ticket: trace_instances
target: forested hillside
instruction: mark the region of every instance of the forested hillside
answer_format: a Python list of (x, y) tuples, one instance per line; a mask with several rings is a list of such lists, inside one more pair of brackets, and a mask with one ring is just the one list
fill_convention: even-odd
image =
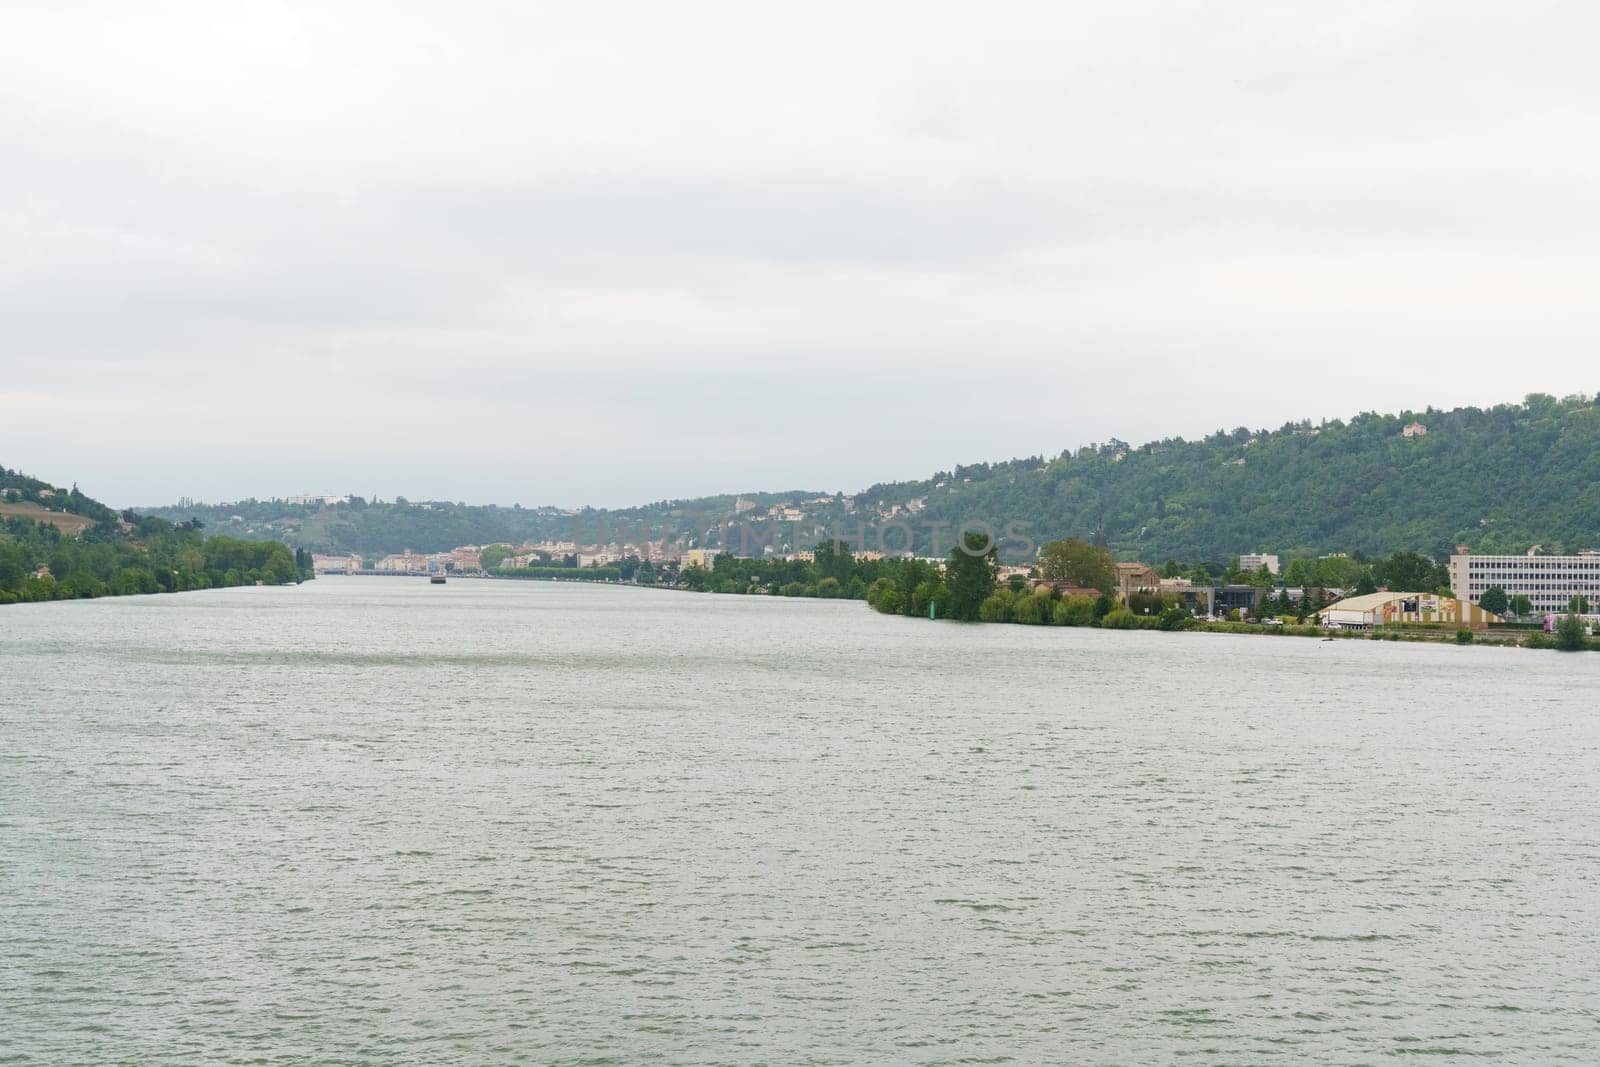
[[(1600, 410), (1591, 397), (1556, 398), (1534, 395), (1521, 405), (1361, 415), (1345, 422), (1287, 424), (1276, 431), (1222, 430), (1200, 441), (1164, 440), (1133, 448), (1118, 441), (1080, 450), (1029, 470), (1026, 461), (972, 472), (956, 471), (948, 488), (929, 492), (926, 517), (954, 521), (971, 515), (1025, 520), (1047, 535), (1100, 538), (1123, 556), (1152, 560), (1220, 558), (1249, 550), (1293, 556), (1342, 551), (1375, 555), (1407, 550), (1442, 558), (1461, 542), (1481, 551), (1521, 552), (1537, 543), (1552, 551), (1600, 545)], [(1402, 431), (1414, 423), (1426, 430), (1408, 438)]]
[(191, 590), (256, 583), (285, 584), (311, 577), (308, 557), (279, 543), (218, 537), (203, 540), (201, 526), (124, 512), (120, 514), (73, 488), (68, 491), (0, 467), (0, 604)]
[[(999, 533), (1012, 523), (1033, 543), (1074, 536), (1108, 545), (1123, 559), (1218, 561), (1249, 550), (1301, 557), (1341, 551), (1377, 556), (1407, 550), (1442, 559), (1459, 542), (1482, 551), (1569, 550), (1600, 545), (1600, 411), (1592, 396), (1532, 396), (1519, 405), (1359, 415), (1347, 421), (1288, 423), (1277, 429), (1224, 429), (1195, 442), (1172, 438), (1136, 446), (1114, 440), (1038, 457), (957, 467), (921, 480), (879, 483), (850, 496), (812, 491), (746, 493), (757, 507), (736, 516), (734, 495), (661, 502), (609, 513), (356, 500), (333, 507), (298, 507), (275, 501), (159, 508), (152, 513), (174, 520), (201, 518), (211, 531), (238, 537), (279, 539), (315, 551), (377, 554), (402, 550), (437, 551), (460, 545), (549, 538), (597, 542), (622, 523), (636, 532), (644, 522), (654, 540), (666, 526), (679, 541), (718, 521), (777, 525), (775, 548), (799, 544), (802, 530), (834, 531), (859, 546), (902, 548), (909, 529), (918, 554), (944, 554), (959, 523), (984, 519)], [(803, 519), (768, 519), (773, 504), (792, 507)], [(1024, 557), (1020, 541), (1002, 543), (1002, 557)]]

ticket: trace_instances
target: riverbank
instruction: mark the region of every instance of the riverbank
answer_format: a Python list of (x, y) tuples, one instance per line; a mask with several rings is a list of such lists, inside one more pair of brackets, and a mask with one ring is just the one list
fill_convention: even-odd
[(72, 540), (61, 537), (54, 528), (11, 519), (0, 532), (0, 605), (195, 591), (241, 586), (297, 584), (314, 578), (307, 557), (298, 557), (281, 543), (201, 537), (199, 529), (173, 527), (159, 520), (143, 520), (139, 538), (108, 532), (100, 540)]
[[(1306, 638), (1324, 640), (1451, 644), (1540, 649), (1557, 649), (1556, 637), (1538, 629), (1506, 627), (1477, 631), (1450, 626), (1413, 623), (1364, 631), (1336, 629), (1281, 619), (1260, 622), (1207, 620), (1193, 617), (1179, 609), (1141, 616), (1109, 599), (1038, 596), (1026, 591), (1013, 592), (1001, 585), (985, 602), (993, 609), (1004, 599), (1009, 607), (1002, 615), (995, 609), (973, 621), (990, 624), (1157, 630)], [(604, 574), (583, 574), (570, 569), (547, 568), (542, 574), (488, 575), (509, 580), (628, 585), (637, 588), (741, 596), (860, 600), (879, 613), (951, 622), (943, 610), (942, 586), (932, 586), (924, 580), (907, 595), (885, 583), (856, 589), (837, 583), (808, 585), (795, 580), (778, 587), (713, 583), (702, 575), (699, 584), (640, 584), (623, 582)], [(1600, 651), (1600, 640), (1588, 639), (1578, 650)]]

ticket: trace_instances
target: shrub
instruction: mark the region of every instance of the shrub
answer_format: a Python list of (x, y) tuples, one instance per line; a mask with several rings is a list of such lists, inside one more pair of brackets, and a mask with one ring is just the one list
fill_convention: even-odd
[(899, 614), (902, 599), (899, 591), (891, 586), (888, 588), (880, 591), (876, 599), (872, 604), (877, 611), (886, 614)]
[(1186, 629), (1192, 623), (1192, 619), (1188, 612), (1182, 608), (1174, 605), (1162, 612), (1158, 621), (1159, 628), (1166, 631), (1174, 631)]
[(1577, 651), (1586, 647), (1586, 629), (1583, 621), (1577, 614), (1568, 613), (1556, 624), (1554, 644), (1557, 649), (1565, 651)]
[(1159, 616), (1168, 608), (1174, 606), (1174, 600), (1156, 593), (1140, 591), (1130, 594), (1127, 600), (1127, 606), (1135, 615), (1142, 616), (1146, 615)]
[(879, 577), (866, 590), (865, 596), (869, 605), (876, 607), (880, 598), (885, 592), (894, 591), (896, 587), (893, 581), (886, 577)]
[(106, 595), (107, 589), (104, 583), (83, 571), (71, 573), (62, 584), (62, 596), (69, 598), (93, 598)]
[(1099, 624), (1102, 628), (1117, 629), (1136, 629), (1140, 627), (1139, 617), (1123, 606), (1123, 608), (1117, 608), (1106, 615), (1101, 619)]
[(1093, 623), (1095, 616), (1095, 599), (1084, 596), (1064, 597), (1053, 605), (1051, 622), (1056, 626), (1086, 626)]
[(821, 579), (817, 584), (816, 595), (825, 598), (831, 598), (839, 596), (840, 583), (836, 577), (830, 576)]
[(784, 586), (782, 591), (784, 596), (791, 597), (802, 597), (807, 595), (808, 591), (808, 587), (804, 582), (794, 581)]
[(142, 568), (131, 568), (118, 573), (112, 581), (110, 587), (113, 595), (151, 594), (162, 590), (153, 573)]
[(1030, 595), (1025, 595), (1016, 598), (1012, 605), (1011, 621), (1022, 624), (1037, 625), (1048, 623), (1051, 619), (1049, 598)]
[(1471, 630), (1466, 628), (1461, 628), (1457, 630), (1455, 637), (1456, 643), (1462, 645), (1471, 644), (1474, 635)]
[(1004, 622), (1009, 621), (1011, 614), (1011, 597), (1004, 593), (997, 592), (984, 600), (981, 604), (979, 610), (979, 620), (985, 622)]

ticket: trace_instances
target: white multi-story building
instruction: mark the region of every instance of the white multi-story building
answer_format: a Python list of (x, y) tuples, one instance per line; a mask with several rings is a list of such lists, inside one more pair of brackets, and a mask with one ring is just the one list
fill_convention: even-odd
[(1278, 556), (1274, 554), (1265, 554), (1254, 553), (1239, 555), (1239, 569), (1248, 573), (1257, 573), (1264, 565), (1270, 574), (1277, 576), (1280, 572), (1280, 561)]
[(1492, 587), (1500, 587), (1512, 598), (1520, 594), (1528, 597), (1537, 613), (1567, 611), (1571, 597), (1577, 594), (1587, 598), (1591, 605), (1600, 604), (1600, 552), (1590, 550), (1571, 555), (1475, 555), (1460, 545), (1448, 564), (1452, 592), (1457, 599), (1476, 604), (1483, 592)]

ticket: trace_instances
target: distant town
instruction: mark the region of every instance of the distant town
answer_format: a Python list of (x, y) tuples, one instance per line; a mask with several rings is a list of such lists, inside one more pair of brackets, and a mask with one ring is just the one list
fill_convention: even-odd
[[(1012, 591), (1109, 600), (1112, 606), (1157, 605), (1201, 619), (1266, 622), (1304, 621), (1309, 614), (1325, 628), (1358, 631), (1398, 625), (1447, 626), (1479, 631), (1515, 620), (1548, 620), (1569, 612), (1600, 622), (1591, 607), (1600, 604), (1600, 551), (1588, 550), (1568, 555), (1542, 554), (1538, 550), (1515, 556), (1473, 554), (1465, 544), (1441, 567), (1412, 553), (1395, 554), (1414, 569), (1401, 589), (1375, 585), (1371, 567), (1341, 552), (1293, 562), (1289, 571), (1304, 577), (1323, 572), (1350, 576), (1348, 585), (1290, 583), (1278, 554), (1243, 552), (1223, 575), (1185, 574), (1171, 562), (1162, 569), (1141, 561), (1110, 561), (1107, 579), (1093, 585), (1050, 574), (1040, 565), (994, 565), (994, 586)], [(742, 557), (720, 548), (687, 547), (672, 541), (615, 542), (589, 546), (572, 540), (520, 544), (468, 545), (437, 553), (396, 552), (369, 561), (358, 555), (313, 555), (316, 574), (500, 576), (619, 582), (762, 594), (823, 595), (801, 581), (772, 584), (753, 577), (742, 587), (715, 586), (719, 560), (810, 566), (818, 561), (817, 548), (779, 552), (769, 545), (760, 557)], [(849, 549), (843, 542), (829, 541), (827, 551), (846, 550), (853, 564), (913, 563), (943, 575), (948, 559)], [(784, 511), (774, 507), (771, 518), (784, 519)]]

